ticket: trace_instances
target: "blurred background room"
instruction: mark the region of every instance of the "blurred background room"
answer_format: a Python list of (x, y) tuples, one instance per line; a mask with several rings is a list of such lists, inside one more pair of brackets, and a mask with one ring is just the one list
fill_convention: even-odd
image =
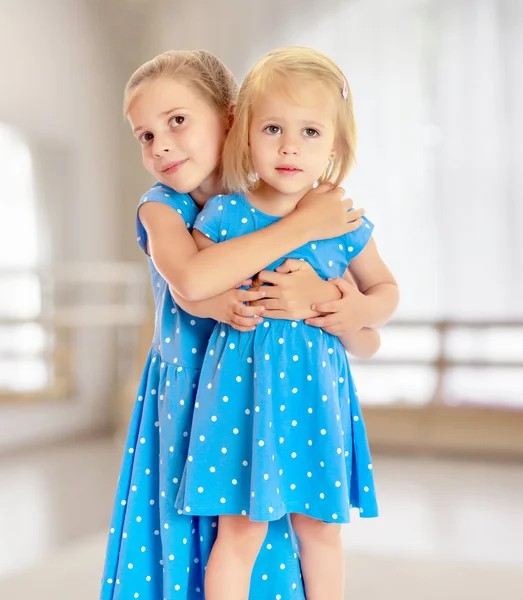
[(136, 203), (152, 181), (141, 164), (139, 147), (122, 115), (123, 86), (136, 67), (164, 49), (208, 49), (219, 55), (240, 80), (257, 57), (274, 47), (292, 44), (312, 46), (330, 55), (344, 69), (354, 94), (360, 141), (357, 166), (344, 187), (375, 224), (379, 248), (398, 279), (403, 297), (399, 313), (382, 332), (382, 349), (372, 361), (353, 366), (375, 460), (381, 519), (353, 522), (344, 531), (348, 570), (347, 598), (375, 600), (523, 600), (523, 104), (523, 0), (191, 0), (0, 0), (0, 599), (5, 600), (96, 600), (102, 571), (106, 539), (127, 424), (154, 326), (147, 263), (135, 240)]

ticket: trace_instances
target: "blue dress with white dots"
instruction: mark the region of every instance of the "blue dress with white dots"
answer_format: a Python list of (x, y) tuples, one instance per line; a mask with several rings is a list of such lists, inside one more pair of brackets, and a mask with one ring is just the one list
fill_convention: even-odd
[[(201, 517), (185, 514), (174, 506), (180, 487), (190, 441), (195, 399), (201, 366), (215, 321), (194, 318), (175, 305), (165, 281), (149, 257), (149, 263), (155, 300), (155, 330), (152, 347), (147, 358), (130, 423), (124, 456), (114, 506), (101, 591), (100, 600), (204, 600), (204, 580), (205, 568), (217, 534), (217, 518), (212, 515)], [(270, 596), (254, 585), (249, 600), (264, 600), (269, 597), (285, 600), (305, 600), (295, 536), (287, 518), (283, 518), (271, 525), (263, 548), (255, 565), (256, 579), (265, 580)], [(161, 184), (157, 184), (143, 196), (140, 204), (147, 201), (164, 203), (178, 212), (190, 230), (199, 210), (189, 195), (180, 194)], [(147, 237), (138, 213), (137, 222), (138, 242), (145, 252)]]
[[(193, 515), (244, 514), (256, 521), (274, 521), (289, 513), (301, 513), (326, 522), (349, 522), (351, 507), (358, 509), (362, 517), (378, 516), (370, 452), (362, 415), (346, 352), (338, 338), (300, 321), (266, 319), (252, 332), (239, 332), (225, 324), (216, 324), (204, 359), (195, 407), (188, 458), (176, 503), (179, 509)], [(262, 229), (279, 219), (253, 207), (242, 193), (210, 199), (193, 226), (217, 243)], [(359, 229), (337, 238), (307, 244), (270, 265), (272, 271), (287, 258), (306, 259), (323, 279), (342, 276), (348, 264), (366, 245), (372, 234), (373, 226), (367, 219)]]

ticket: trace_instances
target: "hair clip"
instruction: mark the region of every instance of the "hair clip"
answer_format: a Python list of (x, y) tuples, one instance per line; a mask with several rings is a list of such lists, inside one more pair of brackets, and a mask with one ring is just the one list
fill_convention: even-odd
[(348, 85), (347, 81), (345, 77), (343, 77), (343, 83), (342, 96), (344, 100), (347, 100), (348, 98)]

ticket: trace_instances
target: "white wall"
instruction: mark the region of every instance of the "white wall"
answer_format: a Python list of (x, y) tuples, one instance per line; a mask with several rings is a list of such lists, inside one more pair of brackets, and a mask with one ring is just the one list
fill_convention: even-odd
[[(434, 21), (428, 12), (441, 4), (434, 0), (419, 3), (415, 0), (325, 0), (322, 4), (317, 0), (194, 0), (190, 3), (171, 0), (25, 0), (0, 0), (0, 71), (1, 75), (0, 120), (17, 127), (35, 150), (44, 184), (61, 180), (67, 192), (41, 196), (42, 210), (58, 238), (50, 242), (56, 259), (90, 260), (141, 259), (134, 235), (135, 205), (151, 180), (141, 165), (139, 148), (121, 114), (122, 89), (133, 70), (144, 61), (169, 48), (209, 49), (225, 61), (240, 80), (259, 55), (274, 47), (295, 43), (316, 46), (340, 62), (353, 84), (361, 131), (360, 192), (356, 197), (383, 229), (379, 239), (385, 255), (402, 280), (403, 306), (409, 315), (438, 314), (446, 305), (469, 310), (469, 297), (478, 297), (476, 279), (459, 298), (447, 291), (458, 276), (465, 287), (463, 264), (440, 260), (439, 249), (445, 246), (449, 231), (447, 224), (458, 208), (464, 219), (476, 207), (476, 199), (464, 193), (444, 207), (433, 189), (433, 174), (425, 175), (425, 168), (433, 164), (433, 155), (450, 156), (439, 144), (433, 119), (439, 117), (445, 98), (434, 96), (433, 89), (447, 90), (448, 65), (460, 63), (468, 77), (468, 65), (476, 56), (459, 42), (445, 62), (438, 46), (438, 66), (428, 73), (427, 30), (438, 32), (437, 43), (446, 44), (445, 31), (461, 32), (466, 24), (481, 34), (482, 13), (470, 2), (446, 3)], [(82, 342), (78, 395), (58, 405), (0, 406), (0, 448), (50, 439), (106, 425), (114, 358), (102, 332), (91, 331)], [(463, 238), (458, 253), (496, 283), (490, 297), (496, 314), (522, 314), (515, 287), (505, 286), (506, 272), (496, 266), (498, 254), (476, 256), (476, 247)], [(503, 249), (509, 242), (520, 249), (518, 262), (512, 256), (513, 282), (521, 287), (522, 239), (517, 233), (522, 212), (511, 202), (514, 193), (496, 199), (497, 212), (504, 217), (507, 207), (515, 212), (506, 229), (496, 227), (496, 247)], [(515, 23), (508, 51), (512, 80), (516, 80), (522, 16), (516, 0), (503, 3), (487, 0), (480, 6), (511, 6), (515, 14), (501, 17)], [(520, 190), (521, 169), (512, 166), (510, 185)], [(517, 94), (512, 94), (511, 115), (517, 115)], [(433, 252), (418, 247), (434, 237)], [(513, 148), (507, 158), (515, 161), (519, 154)], [(433, 227), (433, 212), (438, 212), (438, 227)], [(427, 286), (419, 283), (435, 272)], [(468, 13), (481, 21), (476, 28)], [(514, 135), (511, 143), (514, 147), (521, 136)], [(473, 98), (462, 107), (476, 106)], [(450, 186), (456, 180), (444, 174)], [(519, 117), (509, 123), (523, 123)], [(445, 10), (453, 12), (447, 20)]]
[(149, 24), (147, 28), (145, 42), (142, 48), (148, 58), (167, 49), (207, 49), (217, 54), (233, 71), (240, 80), (254, 61), (265, 52), (282, 45), (287, 45), (295, 42), (294, 32), (304, 29), (310, 29), (321, 16), (337, 10), (344, 0), (326, 0), (322, 3), (317, 0), (275, 0), (253, 1), (223, 0), (219, 2), (208, 0), (196, 0), (190, 3), (174, 2), (160, 2), (151, 7)]
[[(97, 4), (88, 0), (21, 0), (9, 2), (2, 0), (0, 23), (0, 70), (2, 81), (0, 97), (0, 120), (15, 127), (35, 151), (36, 167), (42, 183), (37, 198), (40, 214), (52, 213), (43, 225), (43, 236), (50, 236), (51, 253), (45, 257), (53, 260), (53, 236), (62, 236), (69, 241), (65, 246), (57, 242), (54, 246), (64, 248), (66, 255), (54, 256), (54, 260), (110, 260), (118, 257), (120, 249), (120, 229), (118, 224), (121, 195), (118, 173), (121, 129), (121, 94), (123, 73), (118, 73), (102, 26), (103, 16), (97, 9)], [(105, 334), (92, 330), (88, 336), (83, 336), (79, 347), (77, 392), (74, 397), (55, 404), (0, 405), (0, 450), (53, 439), (104, 426), (107, 420), (107, 405), (113, 370), (110, 346), (101, 347), (108, 341)], [(64, 183), (54, 195), (47, 184), (58, 179)], [(53, 231), (52, 223), (61, 223), (65, 229)]]
[(523, 83), (521, 74), (523, 3), (518, 0), (496, 0), (440, 2), (436, 0), (291, 0), (225, 0), (218, 2), (195, 0), (191, 2), (152, 2), (140, 52), (143, 61), (168, 48), (203, 48), (216, 52), (241, 80), (249, 66), (267, 50), (283, 45), (301, 44), (318, 48), (333, 57), (346, 73), (354, 93), (359, 133), (358, 165), (347, 181), (347, 190), (377, 224), (376, 235), (380, 248), (399, 280), (402, 291), (401, 315), (407, 318), (521, 318), (523, 281), (522, 203), (517, 201), (523, 188), (521, 174), (521, 111), (516, 108)]

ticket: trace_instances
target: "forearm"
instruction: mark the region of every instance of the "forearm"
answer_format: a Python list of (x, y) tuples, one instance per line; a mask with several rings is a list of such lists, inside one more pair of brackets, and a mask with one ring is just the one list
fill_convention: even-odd
[(308, 236), (301, 226), (301, 221), (291, 214), (277, 223), (248, 235), (232, 239), (206, 248), (190, 257), (178, 277), (176, 288), (177, 293), (189, 300), (195, 301), (202, 300), (215, 296), (231, 288), (260, 271), (269, 264), (307, 242)]
[(191, 301), (184, 298), (177, 293), (172, 286), (169, 286), (169, 290), (177, 305), (190, 315), (202, 318), (212, 318), (212, 307), (214, 304), (214, 299), (210, 299), (201, 301)]
[(356, 332), (339, 336), (339, 338), (347, 351), (354, 356), (361, 359), (369, 359), (376, 354), (380, 347), (381, 339), (379, 332), (376, 329), (364, 328)]
[(382, 326), (387, 323), (396, 311), (399, 303), (399, 291), (397, 285), (390, 283), (383, 283), (372, 287), (363, 293), (367, 299), (365, 311), (363, 327), (366, 327), (374, 329)]

